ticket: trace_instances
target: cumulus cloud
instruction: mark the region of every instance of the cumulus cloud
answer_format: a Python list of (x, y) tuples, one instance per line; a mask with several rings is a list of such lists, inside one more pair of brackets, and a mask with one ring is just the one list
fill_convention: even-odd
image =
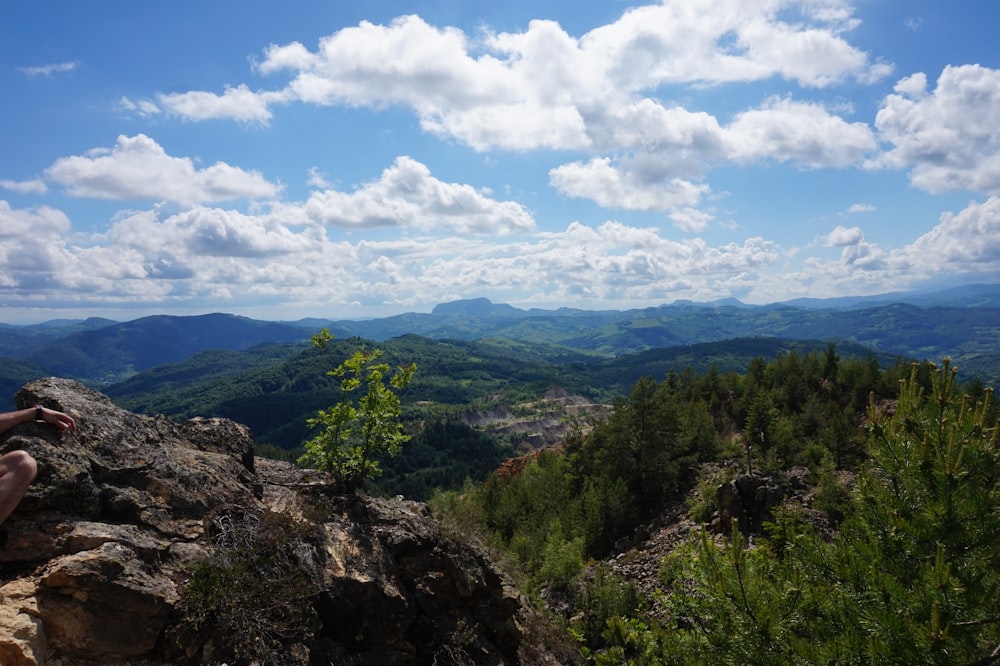
[(1000, 70), (975, 65), (947, 66), (938, 78), (936, 87), (929, 91), (926, 74), (918, 73), (901, 80), (895, 86), (894, 93), (886, 97), (875, 121), (881, 140), (892, 145), (884, 157), (872, 165), (909, 169), (912, 185), (931, 193), (940, 193), (957, 190), (968, 190), (990, 194), (1000, 193), (1000, 112)]
[(620, 103), (607, 103), (601, 109), (590, 114), (588, 128), (595, 150), (615, 152), (619, 151), (654, 156), (664, 165), (669, 165), (671, 176), (700, 177), (707, 163), (726, 159), (727, 139), (726, 132), (715, 117), (705, 112), (693, 112), (676, 105), (666, 107), (658, 101), (646, 98), (639, 100), (630, 100)]
[(148, 200), (171, 201), (183, 204), (220, 201), (242, 198), (268, 198), (276, 195), (281, 187), (267, 181), (258, 171), (247, 171), (221, 162), (199, 170), (192, 159), (184, 157), (172, 157), (158, 144), (146, 135), (140, 134), (133, 137), (120, 136), (112, 149), (95, 149), (85, 155), (60, 158), (45, 170), (45, 179), (63, 185), (72, 196), (117, 200)]
[(379, 180), (367, 183), (349, 193), (328, 189), (313, 193), (303, 208), (308, 219), (324, 225), (352, 229), (383, 227), (413, 228), (425, 231), (438, 228), (448, 228), (455, 231), (482, 234), (501, 234), (530, 231), (536, 224), (530, 212), (517, 202), (496, 200), (486, 191), (478, 190), (467, 184), (447, 183), (433, 177), (426, 166), (403, 155), (383, 171)]
[(232, 210), (195, 206), (182, 212), (161, 218), (155, 211), (133, 213), (116, 220), (107, 233), (107, 238), (116, 245), (125, 246), (160, 257), (166, 247), (176, 256), (197, 257), (259, 258), (289, 255), (317, 248), (324, 236), (312, 230), (295, 232), (281, 219), (272, 215), (251, 215)]
[(15, 289), (19, 290), (46, 289), (53, 286), (53, 276), (63, 268), (65, 258), (64, 239), (71, 228), (70, 220), (63, 212), (46, 206), (27, 209), (14, 209), (6, 200), (0, 200), (0, 289)]
[[(618, 19), (577, 37), (551, 20), (533, 21), (521, 31), (472, 34), (407, 15), (383, 25), (366, 22), (324, 36), (314, 48), (297, 42), (269, 46), (252, 67), (269, 84), (238, 82), (214, 91), (196, 90), (118, 99), (116, 110), (149, 120), (226, 118), (247, 124), (268, 125), (282, 104), (408, 109), (426, 132), (478, 150), (550, 151), (549, 185), (566, 197), (589, 199), (610, 210), (660, 212), (686, 235), (702, 232), (714, 221), (707, 178), (718, 165), (775, 162), (809, 170), (867, 165), (908, 170), (914, 185), (931, 193), (963, 189), (994, 194), (1000, 189), (999, 71), (976, 65), (946, 68), (933, 87), (921, 72), (897, 81), (872, 127), (850, 119), (856, 111), (830, 88), (842, 82), (872, 83), (893, 69), (848, 42), (857, 21), (848, 0), (721, 0), (713, 4), (667, 0), (626, 10)], [(519, 301), (530, 290), (539, 305), (668, 302), (676, 298), (711, 299), (731, 292), (774, 301), (813, 288), (815, 295), (886, 290), (931, 270), (995, 272), (1000, 251), (1000, 204), (995, 197), (942, 217), (935, 228), (903, 248), (881, 248), (858, 227), (838, 226), (816, 240), (817, 256), (758, 237), (715, 243), (613, 221), (574, 222), (557, 232), (538, 232), (532, 211), (483, 187), (441, 180), (415, 158), (400, 156), (375, 178), (349, 189), (328, 180), (318, 165), (304, 175), (311, 192), (300, 201), (279, 200), (284, 189), (258, 172), (221, 162), (206, 166), (189, 157), (175, 157), (147, 135), (121, 136), (113, 146), (57, 160), (36, 180), (0, 180), (0, 187), (21, 194), (43, 194), (57, 185), (73, 196), (172, 205), (119, 213), (104, 230), (74, 235), (66, 215), (52, 208), (15, 209), (0, 200), (0, 295), (16, 301), (33, 284), (64, 300), (85, 293), (105, 302), (265, 302), (272, 299), (326, 307), (334, 303), (425, 305), (464, 295)], [(768, 80), (768, 91), (792, 82), (794, 94), (760, 97), (744, 84)], [(719, 116), (703, 111), (698, 103), (735, 92)], [(839, 220), (876, 208), (843, 200)]]
[(759, 238), (712, 248), (699, 239), (677, 241), (666, 238), (657, 230), (637, 228), (611, 221), (594, 227), (572, 222), (564, 231), (523, 234), (510, 241), (448, 233), (387, 240), (333, 241), (320, 226), (295, 229), (278, 214), (255, 215), (198, 207), (166, 217), (153, 210), (123, 214), (105, 231), (70, 245), (64, 238), (69, 223), (63, 214), (51, 209), (15, 210), (5, 204), (0, 207), (0, 229), (10, 233), (0, 238), (0, 295), (8, 302), (23, 302), (27, 288), (44, 288), (52, 300), (71, 300), (86, 292), (90, 303), (186, 302), (253, 302), (272, 298), (325, 305), (354, 301), (432, 304), (454, 294), (486, 294), (502, 299), (522, 298), (522, 290), (541, 286), (553, 305), (563, 298), (576, 303), (612, 296), (635, 303), (689, 296), (739, 275), (766, 269), (779, 255), (773, 244)]
[(753, 289), (756, 294), (772, 294), (772, 300), (800, 295), (809, 295), (818, 297), (842, 295), (846, 293), (882, 293), (906, 288), (935, 277), (968, 275), (973, 276), (996, 274), (1000, 269), (1000, 197), (991, 197), (983, 202), (974, 202), (958, 213), (944, 213), (934, 228), (909, 243), (895, 248), (884, 248), (867, 240), (861, 228), (838, 226), (822, 239), (821, 245), (840, 249), (840, 255), (832, 261), (816, 256), (808, 257), (801, 267), (784, 274), (761, 274)]
[(867, 241), (861, 229), (857, 227), (847, 228), (838, 225), (825, 239), (825, 245), (842, 248), (840, 259), (843, 265), (862, 269), (868, 271), (882, 268), (885, 254), (877, 245)]
[(67, 216), (52, 208), (15, 209), (0, 200), (0, 295), (5, 303), (26, 304), (41, 290), (49, 300), (63, 303), (85, 298), (92, 303), (230, 303), (297, 302), (306, 307), (327, 308), (337, 303), (392, 303), (422, 308), (457, 296), (485, 296), (526, 305), (605, 306), (608, 298), (623, 307), (656, 304), (683, 298), (708, 301), (722, 293), (739, 293), (758, 301), (773, 301), (804, 294), (871, 293), (901, 288), (934, 272), (982, 274), (1000, 269), (1000, 198), (993, 197), (957, 213), (944, 215), (934, 229), (903, 248), (885, 250), (867, 240), (861, 228), (838, 226), (823, 237), (823, 245), (841, 250), (836, 259), (807, 258), (798, 270), (784, 267), (787, 250), (760, 236), (712, 246), (699, 238), (673, 240), (654, 228), (641, 228), (613, 221), (592, 225), (574, 222), (560, 231), (522, 233), (509, 240), (449, 233), (376, 240), (370, 237), (353, 242), (332, 240), (321, 226), (294, 226), (284, 211), (250, 214), (198, 206), (166, 217), (154, 210), (122, 214), (105, 233), (71, 241)]
[(974, 202), (958, 213), (946, 213), (942, 215), (937, 225), (899, 253), (899, 260), (914, 268), (923, 266), (923, 270), (945, 270), (950, 272), (971, 273), (987, 270), (994, 271), (1000, 269), (1000, 198), (993, 196), (981, 203)]
[(28, 209), (13, 209), (6, 200), (0, 200), (0, 238), (7, 240), (27, 236), (35, 236), (46, 240), (51, 236), (57, 236), (70, 230), (71, 226), (69, 218), (61, 211), (46, 206)]
[[(401, 16), (385, 26), (365, 21), (322, 38), (315, 52), (298, 42), (268, 47), (254, 67), (262, 75), (289, 74), (292, 80), (280, 90), (254, 92), (243, 83), (218, 94), (200, 90), (159, 96), (160, 103), (175, 113), (196, 120), (211, 118), (268, 121), (272, 105), (296, 101), (318, 105), (374, 106), (401, 104), (413, 108), (427, 129), (459, 139), (480, 150), (489, 147), (524, 149), (533, 147), (578, 148), (588, 145), (586, 118), (592, 105), (649, 92), (665, 84), (717, 84), (758, 81), (778, 75), (807, 87), (823, 87), (850, 77), (867, 80), (886, 75), (888, 68), (847, 42), (842, 35), (856, 25), (843, 0), (730, 0), (709, 4), (670, 1), (629, 9), (616, 21), (576, 38), (553, 21), (535, 20), (522, 32), (485, 33), (474, 40), (458, 29), (433, 27), (417, 16)], [(796, 15), (794, 22), (783, 18), (790, 12)]]
[[(226, 88), (221, 95), (203, 91), (193, 91), (182, 93), (160, 94), (157, 98), (161, 106), (169, 112), (191, 120), (204, 120), (216, 118), (225, 118), (239, 121), (265, 124), (273, 117), (269, 105), (286, 100), (286, 95), (281, 93), (251, 91), (244, 83), (238, 86)], [(139, 109), (147, 116), (150, 112), (150, 106)]]
[(615, 162), (608, 158), (595, 158), (587, 162), (575, 162), (556, 167), (549, 172), (550, 182), (554, 187), (567, 196), (592, 199), (605, 208), (633, 210), (665, 210), (694, 207), (709, 190), (707, 185), (697, 184), (667, 175), (654, 168), (642, 168), (650, 165), (633, 162), (623, 163)]
[(609, 105), (603, 118), (592, 117), (590, 127), (595, 146), (626, 151), (626, 155), (617, 159), (596, 156), (587, 162), (572, 162), (550, 170), (550, 184), (567, 196), (588, 198), (605, 207), (615, 209), (667, 211), (681, 229), (692, 232), (704, 228), (708, 214), (691, 215), (700, 200), (711, 188), (698, 182), (709, 167), (730, 161), (744, 165), (765, 160), (793, 163), (804, 168), (844, 167), (860, 163), (878, 147), (871, 129), (862, 122), (849, 123), (815, 103), (798, 102), (787, 98), (771, 98), (759, 107), (737, 114), (730, 124), (723, 126), (710, 114), (688, 111), (679, 107), (666, 108), (650, 98), (624, 105)]
[(740, 162), (767, 159), (782, 161), (792, 161), (807, 167), (841, 167), (858, 163), (877, 146), (874, 137), (867, 124), (859, 122), (851, 123), (829, 113), (820, 105), (795, 101), (785, 98), (771, 98), (760, 108), (741, 112), (728, 127), (726, 132), (731, 158)]
[(847, 228), (838, 225), (833, 231), (828, 234), (825, 240), (828, 246), (841, 247), (851, 245), (855, 245), (864, 240), (864, 236), (862, 231), (859, 227)]
[[(844, 38), (858, 24), (845, 0), (726, 0), (712, 4), (668, 1), (628, 9), (616, 20), (577, 37), (552, 20), (534, 20), (522, 31), (470, 35), (456, 28), (433, 26), (417, 15), (401, 16), (385, 25), (364, 21), (321, 38), (314, 50), (299, 42), (270, 45), (252, 65), (257, 75), (287, 78), (287, 83), (272, 90), (253, 90), (246, 83), (230, 86), (220, 93), (199, 90), (158, 95), (156, 105), (131, 103), (139, 114), (147, 116), (159, 108), (191, 120), (219, 118), (267, 124), (275, 106), (293, 103), (377, 108), (400, 106), (412, 109), (424, 130), (480, 150), (574, 150), (588, 153), (592, 159), (570, 163), (552, 171), (552, 184), (571, 197), (588, 197), (611, 208), (666, 211), (682, 229), (702, 229), (706, 214), (697, 212), (695, 199), (709, 189), (698, 182), (713, 165), (732, 160), (744, 165), (761, 159), (789, 162), (808, 168), (855, 165), (877, 147), (870, 128), (862, 123), (850, 123), (819, 104), (774, 98), (736, 115), (726, 127), (714, 116), (656, 98), (665, 86), (721, 86), (784, 78), (806, 89), (820, 89), (851, 78), (866, 83), (887, 75), (892, 67), (874, 60)], [(615, 188), (597, 198), (591, 184), (604, 181)], [(407, 211), (385, 209), (384, 224)]]

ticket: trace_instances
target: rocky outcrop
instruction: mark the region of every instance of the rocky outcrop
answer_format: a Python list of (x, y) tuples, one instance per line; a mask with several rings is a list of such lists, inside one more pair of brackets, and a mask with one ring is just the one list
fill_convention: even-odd
[[(38, 403), (73, 414), (80, 429), (60, 439), (48, 425), (28, 424), (0, 436), (0, 452), (23, 447), (39, 461), (39, 475), (14, 514), (0, 529), (0, 664), (5, 666), (117, 664), (266, 663), (295, 664), (519, 664), (527, 608), (521, 595), (478, 546), (444, 530), (420, 503), (339, 494), (320, 477), (286, 464), (254, 458), (252, 434), (242, 425), (220, 419), (196, 419), (183, 424), (125, 412), (103, 395), (71, 380), (45, 379), (26, 385), (15, 398), (19, 407)], [(238, 625), (241, 610), (212, 608), (226, 599), (260, 604), (246, 613), (249, 624)], [(211, 592), (211, 583), (239, 573), (241, 584)]]
[(762, 533), (764, 524), (774, 520), (774, 510), (779, 507), (790, 493), (788, 485), (768, 476), (745, 474), (719, 486), (717, 493), (717, 512), (712, 521), (713, 528), (719, 532), (728, 532), (733, 520), (737, 521), (741, 533), (745, 535), (756, 535)]
[(513, 444), (516, 452), (522, 454), (534, 452), (544, 448), (561, 445), (570, 432), (588, 433), (595, 423), (605, 421), (614, 409), (611, 405), (595, 403), (582, 396), (571, 394), (560, 388), (550, 388), (540, 399), (511, 406), (501, 404), (486, 410), (474, 410), (462, 413), (460, 417), (464, 423), (492, 435), (505, 437)]

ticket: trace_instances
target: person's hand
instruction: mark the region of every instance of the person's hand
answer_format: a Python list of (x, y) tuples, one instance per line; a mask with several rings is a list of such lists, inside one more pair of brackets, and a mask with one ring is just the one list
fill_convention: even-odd
[(41, 409), (42, 420), (56, 426), (61, 437), (66, 431), (76, 431), (77, 427), (74, 419), (70, 416), (62, 412), (43, 407)]

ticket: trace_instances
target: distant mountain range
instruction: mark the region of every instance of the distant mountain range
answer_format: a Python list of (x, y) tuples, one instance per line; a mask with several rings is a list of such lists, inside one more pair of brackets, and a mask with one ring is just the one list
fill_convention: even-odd
[(976, 376), (994, 386), (1000, 378), (1000, 286), (980, 284), (931, 293), (905, 293), (868, 297), (825, 299), (806, 299), (761, 306), (743, 304), (732, 299), (710, 303), (681, 302), (643, 309), (592, 311), (569, 308), (525, 310), (479, 298), (440, 304), (429, 313), (411, 313), (364, 321), (311, 318), (294, 322), (267, 322), (226, 314), (213, 314), (187, 317), (160, 315), (123, 322), (99, 319), (53, 321), (29, 326), (0, 324), (0, 389), (9, 395), (32, 376), (60, 375), (103, 387), (164, 364), (181, 362), (205, 350), (246, 350), (269, 343), (307, 344), (312, 333), (325, 326), (340, 339), (359, 337), (378, 342), (409, 334), (440, 340), (482, 341), (505, 340), (530, 346), (532, 354), (543, 353), (551, 360), (585, 355), (595, 358), (612, 358), (653, 349), (757, 337), (858, 343), (878, 353), (929, 361), (951, 356), (966, 377)]

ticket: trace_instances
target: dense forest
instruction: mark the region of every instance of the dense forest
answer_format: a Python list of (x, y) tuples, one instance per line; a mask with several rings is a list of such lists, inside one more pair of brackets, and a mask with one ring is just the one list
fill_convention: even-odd
[[(754, 359), (745, 374), (686, 371), (639, 379), (608, 420), (586, 435), (570, 436), (563, 447), (508, 462), (481, 482), (436, 495), (430, 502), (439, 517), (466, 533), (476, 533), (516, 570), (541, 605), (548, 605), (579, 645), (581, 662), (600, 664), (991, 664), (1000, 660), (1000, 455), (996, 411), (990, 392), (977, 382), (961, 385), (950, 362), (881, 366), (873, 359), (841, 359), (833, 343), (823, 352), (781, 354), (772, 360)], [(655, 589), (643, 589), (609, 570), (608, 557), (637, 546), (636, 533), (680, 505), (686, 521), (698, 525), (660, 562)], [(747, 477), (769, 480), (788, 491), (767, 522), (718, 524), (720, 487)]]

